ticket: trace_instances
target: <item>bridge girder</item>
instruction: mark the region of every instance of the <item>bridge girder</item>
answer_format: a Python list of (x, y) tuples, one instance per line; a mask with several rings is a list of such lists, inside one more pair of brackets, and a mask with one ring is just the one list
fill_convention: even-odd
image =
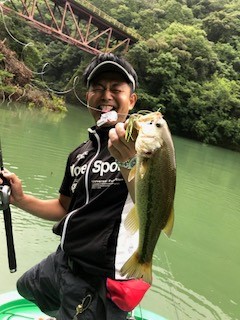
[(9, 0), (4, 2), (0, 2), (3, 12), (7, 14), (13, 12), (27, 21), (35, 28), (65, 42), (78, 47), (82, 50), (92, 54), (98, 54), (102, 52), (114, 52), (119, 50), (124, 51), (128, 50), (129, 45), (139, 40), (140, 36), (131, 29), (126, 27), (114, 19), (110, 17), (89, 3), (85, 0), (43, 0), (39, 6), (39, 1), (35, 0)]

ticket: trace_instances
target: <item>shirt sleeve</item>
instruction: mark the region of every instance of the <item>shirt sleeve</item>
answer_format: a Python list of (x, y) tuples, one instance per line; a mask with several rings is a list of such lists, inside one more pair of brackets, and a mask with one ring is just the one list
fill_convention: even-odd
[(70, 169), (71, 163), (71, 155), (69, 155), (66, 165), (64, 177), (61, 185), (59, 190), (60, 194), (70, 197), (72, 196), (71, 187), (71, 186), (73, 182), (73, 176), (72, 178)]

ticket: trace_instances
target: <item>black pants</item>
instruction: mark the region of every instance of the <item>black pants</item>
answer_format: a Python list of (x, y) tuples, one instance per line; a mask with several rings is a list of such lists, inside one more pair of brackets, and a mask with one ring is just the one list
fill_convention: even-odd
[(68, 259), (62, 250), (58, 249), (57, 252), (52, 254), (28, 271), (18, 280), (17, 285), (18, 292), (25, 298), (35, 303), (47, 315), (55, 317), (59, 320), (72, 320), (76, 314), (76, 307), (79, 306), (78, 311), (82, 308), (82, 312), (78, 314), (76, 319), (83, 320), (125, 320), (128, 313), (119, 309), (111, 300), (107, 299), (103, 301), (102, 296), (103, 290), (99, 291), (99, 279), (95, 279), (88, 275), (84, 276), (82, 273), (79, 275), (73, 273), (68, 264)]

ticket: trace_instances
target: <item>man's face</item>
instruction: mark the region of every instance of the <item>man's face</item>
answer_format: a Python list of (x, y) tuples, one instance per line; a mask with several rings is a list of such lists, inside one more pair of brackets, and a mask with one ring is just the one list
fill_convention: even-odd
[(113, 125), (119, 122), (124, 122), (126, 119), (128, 113), (134, 106), (136, 102), (137, 98), (136, 94), (131, 92), (131, 88), (124, 78), (120, 73), (115, 73), (105, 72), (94, 78), (90, 85), (89, 89), (86, 95), (87, 100), (89, 107), (91, 113), (96, 122), (100, 119), (102, 113), (106, 113), (110, 111), (116, 111), (118, 114), (118, 119), (114, 122), (106, 123), (105, 126)]

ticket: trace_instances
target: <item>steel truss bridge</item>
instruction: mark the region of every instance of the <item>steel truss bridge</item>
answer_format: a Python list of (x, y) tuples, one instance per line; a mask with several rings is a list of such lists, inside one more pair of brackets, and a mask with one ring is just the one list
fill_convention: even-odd
[(127, 51), (130, 45), (142, 39), (133, 29), (128, 28), (103, 12), (85, 0), (6, 0), (0, 2), (0, 6), (4, 14), (14, 13), (18, 16), (26, 20), (35, 28), (41, 31), (65, 42), (78, 47), (82, 50), (92, 54), (97, 54), (104, 52)]

